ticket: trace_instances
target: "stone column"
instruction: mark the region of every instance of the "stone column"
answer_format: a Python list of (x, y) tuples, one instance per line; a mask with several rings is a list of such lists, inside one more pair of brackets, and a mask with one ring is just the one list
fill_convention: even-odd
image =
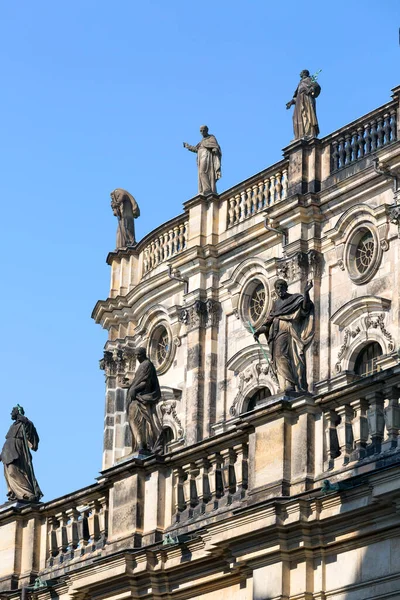
[(398, 437), (400, 426), (400, 409), (399, 404), (400, 388), (397, 386), (390, 386), (383, 389), (384, 397), (388, 400), (388, 404), (384, 410), (384, 417), (389, 440), (390, 440), (390, 446), (392, 449), (397, 447), (398, 443)]
[(352, 427), (352, 419), (354, 415), (353, 408), (349, 405), (345, 405), (337, 408), (336, 411), (341, 420), (337, 427), (337, 432), (343, 465), (347, 464), (350, 459), (350, 455), (353, 450), (353, 440), (354, 442)]
[(203, 437), (207, 437), (211, 435), (212, 431), (211, 427), (216, 421), (217, 385), (218, 349), (218, 324), (221, 310), (220, 303), (214, 300), (210, 299), (206, 301), (206, 309), (205, 348), (204, 381), (204, 397), (203, 430)]
[(369, 403), (370, 408), (368, 409), (367, 413), (369, 428), (371, 439), (372, 452), (376, 454), (381, 452), (381, 446), (384, 433), (384, 398), (382, 392), (373, 392), (366, 395), (366, 399)]
[(354, 412), (353, 427), (354, 445), (354, 449), (351, 455), (351, 460), (359, 460), (365, 457), (367, 453), (366, 449), (368, 437), (368, 421), (367, 416), (368, 402), (363, 398), (361, 398), (351, 402), (351, 406)]

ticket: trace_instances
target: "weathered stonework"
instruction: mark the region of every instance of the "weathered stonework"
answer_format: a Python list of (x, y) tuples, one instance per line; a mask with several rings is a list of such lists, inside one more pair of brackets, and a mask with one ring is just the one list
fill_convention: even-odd
[[(400, 597), (400, 532), (397, 525), (400, 502), (400, 360), (400, 286), (397, 194), (391, 176), (400, 160), (399, 87), (390, 102), (326, 137), (294, 140), (284, 151), (284, 159), (220, 195), (197, 196), (185, 203), (182, 214), (154, 230), (134, 247), (116, 251), (107, 256), (112, 273), (109, 299), (97, 303), (92, 317), (110, 333), (101, 365), (107, 375), (103, 471), (95, 484), (59, 499), (37, 505), (0, 507), (0, 591), (13, 600), (39, 576), (43, 585), (33, 592), (35, 600), (100, 597), (104, 600), (138, 599), (177, 600), (312, 600), (357, 600)], [(274, 282), (282, 276), (290, 282), (290, 292), (299, 293), (311, 278), (316, 327), (315, 336), (305, 355), (310, 394), (280, 393), (267, 357), (268, 343), (255, 344), (250, 325), (265, 322), (274, 298)], [(134, 377), (133, 349), (139, 345), (160, 356), (161, 396), (158, 417), (169, 434), (163, 456), (132, 457), (126, 414), (126, 385)], [(264, 304), (252, 315), (256, 290), (263, 292)], [(364, 353), (368, 372), (355, 369)], [(376, 155), (386, 171), (376, 170)]]

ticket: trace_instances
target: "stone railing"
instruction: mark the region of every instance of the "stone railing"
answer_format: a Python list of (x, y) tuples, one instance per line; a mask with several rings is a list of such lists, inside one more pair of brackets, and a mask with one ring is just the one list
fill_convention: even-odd
[(337, 133), (331, 143), (331, 172), (338, 171), (371, 154), (397, 139), (397, 109), (395, 104), (391, 107), (387, 106), (382, 110), (369, 114), (365, 120), (357, 122), (351, 125)]
[(168, 260), (184, 250), (187, 246), (188, 221), (183, 220), (180, 222), (175, 222), (173, 226), (159, 232), (155, 232), (153, 239), (146, 245), (143, 251), (143, 274), (146, 274), (158, 265)]
[(398, 437), (400, 425), (400, 409), (399, 402), (400, 390), (398, 384), (384, 391), (371, 391), (364, 393), (359, 393), (357, 398), (350, 397), (337, 407), (337, 399), (334, 405), (323, 406), (325, 442), (326, 451), (324, 465), (325, 470), (339, 469), (350, 463), (371, 457), (398, 447)]
[(287, 163), (283, 163), (279, 169), (279, 165), (274, 167), (280, 170), (265, 171), (261, 174), (258, 179), (254, 178), (236, 187), (221, 195), (222, 199), (226, 199), (228, 203), (227, 218), (227, 229), (249, 218), (271, 206), (285, 199), (287, 195), (288, 183), (288, 170)]
[(67, 560), (91, 554), (96, 550), (103, 548), (107, 540), (108, 518), (108, 494), (99, 494), (71, 502), (64, 503), (61, 507), (46, 511), (47, 515), (48, 554), (45, 566), (50, 567), (63, 563)]
[(241, 500), (245, 497), (248, 484), (248, 443), (246, 441), (238, 444), (232, 443), (227, 447), (223, 448), (218, 451), (213, 450), (203, 457), (173, 469), (174, 483), (174, 492), (175, 522), (181, 522), (228, 505)]

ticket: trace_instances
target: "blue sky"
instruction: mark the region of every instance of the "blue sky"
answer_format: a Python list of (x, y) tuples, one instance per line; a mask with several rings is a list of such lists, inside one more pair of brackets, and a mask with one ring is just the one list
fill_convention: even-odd
[[(105, 264), (106, 254), (115, 247), (116, 222), (109, 207), (109, 192), (118, 186), (129, 190), (140, 204), (141, 216), (136, 222), (137, 239), (182, 211), (182, 203), (197, 193), (195, 156), (183, 149), (182, 142), (198, 143), (200, 124), (207, 124), (224, 151), (219, 192), (281, 159), (281, 151), (292, 139), (291, 112), (285, 110), (304, 67), (313, 72), (322, 69), (319, 79), (322, 89), (317, 108), (322, 136), (389, 100), (391, 88), (400, 84), (398, 31), (400, 16), (399, 0), (364, 1), (325, 3), (320, 1), (275, 3), (258, 0), (249, 1), (127, 0), (69, 0), (65, 2), (23, 0), (0, 3), (0, 41), (2, 88), (0, 96), (1, 176), (2, 338), (1, 351), (0, 442), (9, 427), (11, 407), (19, 402), (36, 425), (42, 441), (34, 460), (37, 476), (47, 500), (92, 483), (101, 467), (104, 396), (104, 374), (97, 367), (107, 335), (89, 318), (96, 301), (108, 297), (110, 268)], [(0, 502), (5, 499), (6, 485), (0, 478)]]

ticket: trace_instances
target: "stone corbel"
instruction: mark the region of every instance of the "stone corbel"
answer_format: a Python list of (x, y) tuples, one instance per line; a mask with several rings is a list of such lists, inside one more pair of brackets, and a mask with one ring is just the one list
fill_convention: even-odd
[(188, 329), (190, 331), (200, 327), (205, 327), (207, 323), (208, 317), (207, 303), (201, 300), (196, 300), (193, 304), (182, 309), (179, 314), (179, 321), (185, 325)]
[(400, 239), (400, 205), (394, 205), (390, 207), (389, 212), (389, 216), (390, 222), (398, 226), (398, 236)]

